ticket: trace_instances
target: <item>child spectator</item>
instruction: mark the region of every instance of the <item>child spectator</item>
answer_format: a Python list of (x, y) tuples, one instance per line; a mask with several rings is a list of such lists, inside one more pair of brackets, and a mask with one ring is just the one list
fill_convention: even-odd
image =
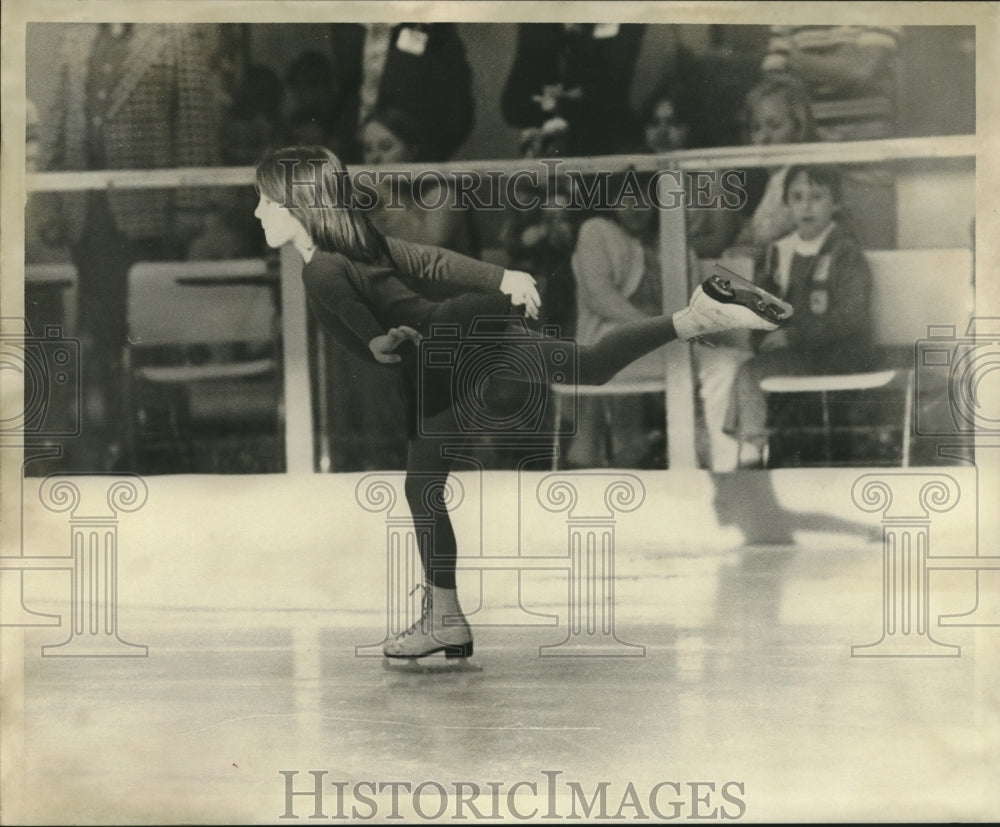
[(841, 215), (840, 176), (834, 168), (820, 166), (792, 166), (785, 177), (783, 199), (793, 219), (795, 230), (769, 246), (758, 283), (792, 304), (795, 313), (781, 331), (754, 338), (756, 355), (741, 366), (734, 381), (725, 431), (739, 437), (749, 451), (740, 464), (759, 465), (766, 440), (766, 401), (759, 385), (764, 377), (779, 374), (803, 375), (864, 370), (868, 367), (871, 353), (870, 308), (871, 280), (869, 267), (858, 242), (844, 226)]
[[(722, 472), (734, 470), (738, 464), (739, 443), (726, 433), (725, 423), (727, 418), (732, 386), (739, 366), (752, 355), (748, 335), (742, 330), (713, 339), (714, 348), (696, 345), (694, 353), (710, 453), (709, 464), (713, 471)], [(782, 195), (788, 167), (748, 170), (747, 187), (749, 198), (744, 219), (733, 246), (725, 250), (722, 257), (734, 271), (748, 277), (753, 263), (762, 256), (770, 244), (793, 230), (794, 223)], [(748, 140), (752, 145), (763, 146), (810, 141), (815, 137), (809, 101), (799, 83), (787, 78), (769, 78), (755, 86), (747, 95), (744, 114)], [(757, 187), (758, 173), (764, 176)]]

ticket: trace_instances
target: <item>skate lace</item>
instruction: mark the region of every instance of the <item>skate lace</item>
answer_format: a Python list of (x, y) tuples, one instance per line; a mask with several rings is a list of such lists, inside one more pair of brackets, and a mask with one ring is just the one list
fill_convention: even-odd
[(418, 583), (411, 590), (407, 596), (411, 596), (421, 589), (423, 592), (421, 602), (421, 616), (407, 629), (401, 633), (400, 637), (407, 637), (418, 633), (425, 622), (429, 619), (432, 608), (432, 591), (427, 585)]

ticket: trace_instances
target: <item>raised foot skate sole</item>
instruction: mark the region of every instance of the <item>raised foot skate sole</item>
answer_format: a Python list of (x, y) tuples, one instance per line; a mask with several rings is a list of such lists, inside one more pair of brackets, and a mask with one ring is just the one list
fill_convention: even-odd
[(746, 307), (768, 322), (779, 324), (792, 316), (794, 312), (792, 306), (722, 266), (716, 264), (716, 270), (720, 271), (712, 275), (703, 283), (702, 288), (705, 294), (719, 302), (737, 304)]

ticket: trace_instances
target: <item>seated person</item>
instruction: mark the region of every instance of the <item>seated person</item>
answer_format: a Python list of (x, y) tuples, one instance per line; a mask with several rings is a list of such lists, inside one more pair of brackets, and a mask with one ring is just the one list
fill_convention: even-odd
[[(642, 152), (667, 153), (690, 148), (691, 123), (693, 119), (693, 105), (689, 96), (677, 85), (666, 85), (655, 90), (640, 110), (643, 133)], [(732, 243), (738, 229), (738, 214), (733, 210), (720, 206), (689, 208), (686, 217), (686, 229), (689, 246), (699, 258), (716, 258)], [(717, 181), (707, 190), (713, 205), (722, 196)], [(689, 186), (695, 182), (689, 177)]]
[(545, 188), (518, 181), (518, 197), (521, 203), (534, 205), (529, 209), (508, 209), (505, 213), (500, 235), (508, 267), (530, 273), (535, 277), (543, 303), (541, 323), (548, 326), (557, 326), (562, 336), (573, 337), (576, 319), (576, 286), (570, 260), (574, 248), (577, 225), (567, 192), (568, 186), (557, 182), (550, 204), (545, 202)]
[[(467, 207), (455, 204), (451, 193), (441, 191), (445, 182), (438, 176), (427, 176), (414, 184), (400, 176), (391, 176), (378, 185), (379, 204), (368, 216), (384, 234), (431, 245), (439, 246), (474, 257), (480, 254), (480, 243), (475, 213)], [(358, 132), (364, 163), (373, 168), (381, 165), (414, 163), (428, 160), (424, 150), (426, 131), (422, 122), (409, 113), (398, 109), (379, 109), (368, 118)], [(418, 175), (424, 170), (418, 168), (413, 174)]]
[[(715, 472), (733, 471), (738, 465), (739, 443), (726, 433), (725, 425), (731, 389), (739, 366), (752, 355), (745, 331), (738, 331), (713, 340), (714, 348), (696, 347), (694, 355), (708, 439), (709, 465)], [(782, 196), (788, 166), (748, 170), (748, 190), (757, 190), (757, 198), (751, 197), (735, 241), (721, 256), (730, 268), (747, 276), (744, 267), (762, 256), (769, 245), (793, 230), (795, 226), (790, 211)], [(764, 146), (812, 141), (815, 137), (809, 100), (801, 84), (789, 78), (769, 78), (754, 87), (746, 96), (744, 115), (747, 121), (747, 139), (751, 145)]]
[(794, 218), (795, 230), (769, 247), (758, 284), (789, 302), (796, 312), (781, 330), (754, 337), (756, 355), (741, 365), (734, 381), (725, 426), (727, 433), (740, 437), (747, 451), (740, 464), (752, 466), (760, 463), (767, 437), (767, 407), (759, 382), (768, 376), (783, 374), (803, 375), (860, 371), (870, 367), (872, 337), (870, 327), (871, 273), (859, 243), (842, 222), (839, 173), (829, 166), (792, 166), (785, 177), (784, 200)]
[[(579, 345), (588, 345), (597, 341), (611, 329), (630, 322), (659, 315), (662, 311), (662, 286), (658, 237), (657, 210), (648, 204), (634, 204), (627, 198), (609, 214), (591, 218), (582, 224), (572, 260), (573, 271), (577, 282), (577, 313), (576, 340)], [(651, 463), (650, 449), (657, 439), (654, 426), (649, 425), (657, 411), (647, 415), (644, 405), (634, 397), (612, 395), (605, 397), (579, 397), (577, 432), (570, 445), (566, 458), (570, 467), (645, 467)], [(628, 381), (664, 380), (666, 371), (662, 350), (656, 350), (616, 374), (616, 378)], [(661, 431), (663, 419), (661, 414), (657, 418)], [(658, 406), (661, 413), (663, 399), (661, 393)]]

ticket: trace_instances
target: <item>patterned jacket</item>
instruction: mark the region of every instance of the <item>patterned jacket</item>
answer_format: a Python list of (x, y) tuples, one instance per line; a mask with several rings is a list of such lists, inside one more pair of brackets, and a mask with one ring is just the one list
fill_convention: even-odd
[[(219, 163), (219, 102), (211, 68), (213, 38), (210, 27), (189, 25), (137, 24), (131, 35), (121, 73), (111, 93), (104, 121), (104, 154), (107, 169), (146, 169), (207, 166)], [(44, 124), (43, 170), (87, 170), (87, 78), (91, 55), (101, 24), (70, 24), (55, 62), (58, 79), (55, 101)], [(205, 190), (179, 189), (114, 190), (108, 194), (111, 211), (120, 229), (131, 238), (166, 236), (175, 230), (179, 212), (193, 212), (205, 208)], [(62, 198), (62, 223), (70, 241), (77, 241), (83, 232), (87, 200), (86, 193), (66, 193)]]

